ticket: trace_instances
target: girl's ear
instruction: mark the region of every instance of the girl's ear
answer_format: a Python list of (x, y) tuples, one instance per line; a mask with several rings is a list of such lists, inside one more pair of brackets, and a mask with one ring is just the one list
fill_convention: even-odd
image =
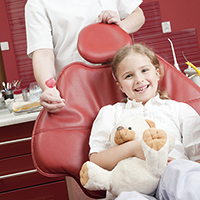
[(124, 93), (124, 91), (120, 83), (117, 81), (116, 83), (120, 90)]
[(160, 74), (160, 71), (157, 67), (156, 72), (156, 74), (158, 78), (159, 81), (161, 76)]

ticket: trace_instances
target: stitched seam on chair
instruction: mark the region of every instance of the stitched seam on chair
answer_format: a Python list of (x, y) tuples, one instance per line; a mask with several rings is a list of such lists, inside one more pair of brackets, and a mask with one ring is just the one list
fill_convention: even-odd
[(57, 79), (57, 84), (58, 82), (60, 79), (60, 78), (63, 74), (65, 70), (71, 67), (73, 67), (77, 65), (79, 65), (83, 67), (84, 66), (85, 68), (94, 69), (98, 69), (109, 68), (111, 67), (110, 64), (100, 65), (96, 65), (95, 67), (92, 65), (91, 65), (77, 61), (78, 62), (75, 62), (71, 63), (63, 68), (60, 72)]
[(186, 102), (187, 103), (189, 103), (200, 102), (200, 96), (199, 98), (193, 99)]
[(51, 131), (58, 132), (63, 130), (67, 131), (72, 130), (84, 130), (82, 129), (87, 130), (88, 129), (89, 130), (92, 128), (82, 126), (78, 127), (74, 126), (75, 127), (67, 127), (59, 128), (51, 129), (45, 130), (47, 129), (44, 130), (42, 129), (37, 132), (35, 132), (35, 136), (36, 135), (40, 133), (43, 133)]

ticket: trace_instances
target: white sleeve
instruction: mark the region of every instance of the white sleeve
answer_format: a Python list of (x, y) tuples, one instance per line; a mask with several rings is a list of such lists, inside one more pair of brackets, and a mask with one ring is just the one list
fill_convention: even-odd
[(44, 48), (48, 48), (53, 49), (51, 29), (51, 26), (46, 9), (45, 10), (44, 6), (40, 0), (28, 0), (25, 6), (25, 17), (26, 27), (27, 47), (27, 53), (29, 57), (32, 57), (31, 53), (36, 50), (39, 49)]
[(189, 159), (194, 161), (199, 160), (200, 160), (200, 117), (196, 111), (193, 108), (186, 104), (182, 103), (180, 105), (180, 113), (179, 115), (181, 119), (181, 124), (182, 140), (183, 146), (184, 144), (185, 152), (186, 154)]
[(109, 148), (110, 148), (109, 136), (113, 129), (115, 122), (115, 111), (113, 106), (109, 105), (104, 107), (99, 111), (99, 112), (93, 124), (90, 137), (89, 144), (90, 148), (90, 152), (89, 154), (96, 152), (100, 152)]
[(143, 1), (144, 0), (118, 0), (118, 11), (120, 15), (121, 19), (123, 19), (133, 12)]

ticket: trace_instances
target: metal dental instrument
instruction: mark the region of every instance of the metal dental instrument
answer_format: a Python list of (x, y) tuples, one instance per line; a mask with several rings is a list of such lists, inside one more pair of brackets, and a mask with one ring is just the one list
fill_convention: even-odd
[(177, 62), (175, 53), (172, 41), (168, 38), (169, 43), (170, 42), (173, 56), (174, 60), (174, 66), (177, 70), (181, 71)]
[(189, 62), (184, 54), (183, 50), (182, 53), (182, 54), (186, 61), (187, 61), (186, 64), (194, 69), (198, 74), (200, 77), (200, 70), (190, 62)]

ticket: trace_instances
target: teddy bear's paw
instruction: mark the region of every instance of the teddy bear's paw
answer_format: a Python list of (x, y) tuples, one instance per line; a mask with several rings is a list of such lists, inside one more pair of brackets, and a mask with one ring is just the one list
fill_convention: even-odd
[(145, 130), (143, 134), (143, 141), (151, 148), (157, 151), (158, 151), (164, 146), (167, 141), (167, 135), (164, 130), (154, 128), (150, 128), (146, 130)]
[(83, 164), (82, 167), (80, 171), (80, 181), (83, 186), (85, 186), (87, 183), (89, 179), (88, 172), (87, 162)]
[(83, 186), (87, 189), (92, 190), (106, 190), (110, 189), (110, 182), (109, 180), (110, 176), (110, 172), (106, 170), (105, 170), (94, 163), (89, 161), (85, 162), (87, 163), (84, 163), (80, 171), (80, 181)]
[(127, 129), (122, 126), (120, 126), (116, 129), (118, 130), (116, 131), (114, 139), (115, 143), (119, 145), (129, 141), (131, 141), (135, 139), (135, 133), (130, 129), (132, 128), (129, 128)]

